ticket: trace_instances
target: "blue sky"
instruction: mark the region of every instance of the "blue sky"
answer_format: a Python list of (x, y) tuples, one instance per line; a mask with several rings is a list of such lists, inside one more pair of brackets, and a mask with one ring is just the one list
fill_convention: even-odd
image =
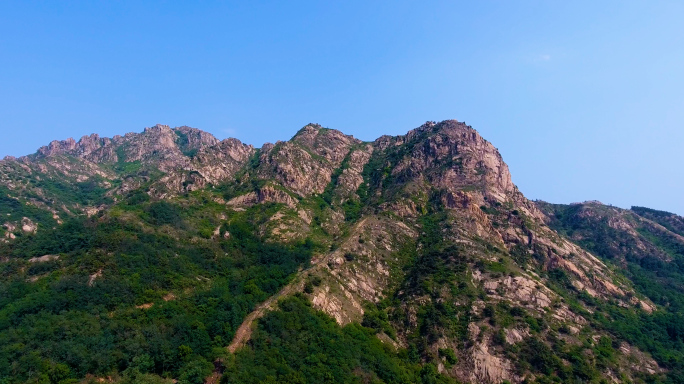
[(288, 139), (302, 126), (313, 121), (369, 141), (383, 134), (402, 134), (428, 120), (457, 119), (469, 123), (498, 148), (511, 168), (513, 180), (529, 198), (565, 203), (593, 199), (624, 207), (642, 205), (684, 214), (684, 14), (684, 1), (356, 1), (334, 2), (312, 1), (113, 1), (0, 1), (0, 156), (28, 154), (52, 140), (95, 133), (108, 136), (139, 130), (158, 123), (199, 127), (221, 138), (232, 136), (254, 145)]

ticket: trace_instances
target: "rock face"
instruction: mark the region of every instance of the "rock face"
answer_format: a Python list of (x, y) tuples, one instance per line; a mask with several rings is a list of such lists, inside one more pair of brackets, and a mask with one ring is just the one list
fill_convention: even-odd
[(485, 140), (471, 127), (456, 121), (445, 121), (438, 124), (429, 122), (405, 135), (393, 138), (385, 137), (376, 140), (376, 147), (384, 150), (393, 146), (407, 145), (411, 155), (403, 158), (392, 171), (393, 175), (406, 179), (427, 176), (430, 183), (435, 186), (449, 189), (481, 186), (487, 195), (502, 201), (515, 190), (508, 168), (497, 150), (492, 144)]
[[(259, 235), (272, 242), (291, 244), (313, 240), (320, 248), (305, 276), (317, 280), (316, 286), (297, 281), (285, 293), (303, 292), (315, 308), (325, 311), (341, 325), (357, 321), (377, 330), (379, 338), (397, 348), (410, 348), (422, 363), (434, 363), (440, 372), (469, 383), (531, 382), (539, 373), (511, 358), (513, 350), (538, 342), (537, 346), (593, 345), (592, 336), (602, 337), (591, 328), (589, 303), (610, 303), (638, 314), (659, 309), (595, 255), (614, 260), (652, 256), (669, 263), (673, 259), (644, 234), (644, 230), (684, 246), (684, 220), (645, 210), (625, 211), (595, 203), (561, 207), (527, 200), (512, 182), (509, 170), (496, 148), (465, 123), (452, 120), (425, 124), (401, 136), (383, 136), (370, 143), (312, 123), (299, 130), (291, 140), (254, 148), (235, 139), (220, 140), (196, 128), (156, 125), (139, 132), (104, 139), (95, 134), (76, 140), (54, 141), (30, 156), (0, 160), (0, 191), (3, 205), (14, 207), (3, 220), (2, 241), (8, 242), (61, 224), (64, 218), (85, 215), (95, 220), (109, 214), (108, 208), (134, 199), (171, 200), (189, 208), (194, 204), (217, 204), (217, 218), (202, 218), (224, 222), (236, 212), (262, 207), (270, 216), (259, 222)], [(585, 245), (597, 243), (592, 228), (599, 223), (618, 235), (599, 251)], [(660, 372), (657, 363), (627, 343), (619, 360), (642, 356), (651, 371)], [(214, 222), (207, 236), (191, 240), (220, 242), (232, 236)], [(624, 363), (626, 380), (637, 376), (642, 368)], [(101, 269), (89, 273), (90, 287), (106, 277)], [(49, 254), (29, 263), (58, 260)], [(570, 228), (568, 217), (574, 223), (594, 223)], [(605, 378), (614, 377), (609, 369), (599, 373)]]
[(301, 196), (309, 196), (313, 194), (322, 193), (331, 180), (333, 172), (339, 167), (354, 145), (359, 145), (360, 141), (337, 131), (310, 124), (302, 128), (289, 142), (280, 142), (274, 145), (264, 145), (259, 157), (259, 165), (255, 171), (258, 178), (267, 180), (274, 179), (285, 187)]

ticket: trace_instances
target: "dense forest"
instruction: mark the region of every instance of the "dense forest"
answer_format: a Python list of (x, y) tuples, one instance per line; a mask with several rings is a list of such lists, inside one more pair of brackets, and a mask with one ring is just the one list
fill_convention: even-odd
[[(114, 372), (142, 372), (182, 378), (201, 368), (203, 374), (213, 369), (211, 362), (225, 354), (225, 346), (243, 319), (255, 306), (277, 292), (297, 269), (307, 264), (316, 245), (310, 242), (287, 246), (263, 243), (254, 233), (255, 220), (274, 207), (258, 206), (219, 228), (220, 243), (203, 237), (203, 226), (214, 227), (203, 216), (213, 208), (209, 203), (191, 211), (166, 201), (136, 203), (136, 195), (127, 201), (119, 205), (105, 217), (75, 218), (53, 229), (18, 238), (12, 245), (2, 244), (2, 254), (10, 256), (10, 261), (1, 263), (0, 304), (0, 374), (11, 382), (62, 382), (66, 379), (84, 378), (87, 374), (106, 376)], [(54, 259), (42, 262), (30, 259), (42, 255), (55, 255)]]

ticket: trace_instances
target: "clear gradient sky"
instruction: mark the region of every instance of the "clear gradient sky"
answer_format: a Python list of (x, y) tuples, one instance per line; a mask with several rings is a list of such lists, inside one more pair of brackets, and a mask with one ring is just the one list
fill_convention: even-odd
[(529, 198), (564, 203), (594, 199), (624, 207), (640, 205), (684, 214), (684, 1), (340, 1), (0, 1), (0, 156), (29, 154), (50, 141), (94, 133), (107, 136), (139, 130), (157, 123), (198, 127), (223, 138), (231, 136), (255, 145), (287, 139), (305, 124), (313, 121), (369, 141), (383, 134), (402, 134), (428, 120), (458, 119), (470, 124), (499, 149), (512, 170), (513, 180)]

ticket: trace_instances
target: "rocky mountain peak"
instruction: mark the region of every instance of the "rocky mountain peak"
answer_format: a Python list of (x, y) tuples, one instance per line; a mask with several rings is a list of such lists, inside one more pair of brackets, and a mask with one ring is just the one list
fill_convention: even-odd
[(72, 138), (67, 138), (69, 139), (59, 141), (54, 139), (49, 145), (41, 147), (38, 151), (39, 154), (45, 156), (52, 156), (66, 153), (75, 149), (77, 142)]
[(352, 148), (362, 143), (360, 140), (336, 130), (325, 128), (317, 124), (308, 124), (297, 132), (290, 140), (285, 142), (279, 141), (275, 144), (267, 143), (262, 146), (259, 157), (258, 165), (254, 173), (258, 179), (278, 182), (284, 187), (301, 196), (306, 196), (322, 193), (331, 181), (335, 170), (339, 169)]
[(216, 145), (219, 141), (216, 137), (209, 133), (196, 128), (186, 126), (183, 126), (172, 129), (180, 138), (180, 141), (185, 141), (185, 138), (187, 138), (187, 146), (194, 149), (203, 147)]
[(428, 122), (404, 135), (396, 136), (382, 136), (373, 143), (376, 150), (394, 153), (392, 156), (395, 160), (400, 153), (402, 157), (393, 168), (393, 174), (403, 180), (416, 180), (426, 178), (434, 186), (454, 193), (465, 188), (472, 190), (474, 186), (486, 196), (498, 201), (504, 201), (517, 191), (512, 181), (508, 167), (497, 149), (490, 143), (481, 137), (476, 130), (462, 122), (447, 120), (438, 123)]
[(316, 123), (309, 123), (303, 127), (293, 136), (292, 140), (294, 140), (299, 137), (309, 137), (314, 136), (314, 137), (322, 130), (327, 129)]
[(167, 125), (161, 124), (155, 124), (154, 126), (150, 127), (145, 127), (144, 129), (144, 133), (150, 133), (154, 134), (155, 133), (170, 132), (171, 128)]
[(351, 144), (358, 144), (362, 142), (350, 135), (347, 135), (338, 130), (322, 127), (322, 125), (310, 123), (298, 131), (291, 140), (293, 142), (298, 143), (312, 149), (326, 148), (330, 150), (340, 146), (347, 147)]
[(141, 139), (145, 140), (147, 143), (158, 146), (159, 149), (164, 148), (172, 148), (176, 147), (175, 142), (176, 136), (173, 130), (167, 125), (158, 124), (152, 127), (146, 127), (143, 133), (139, 135)]
[(440, 122), (428, 121), (420, 126), (407, 132), (406, 137), (410, 139), (423, 134), (431, 134), (451, 132), (475, 134), (474, 139), (479, 135), (476, 130), (462, 122), (454, 119), (446, 120)]

